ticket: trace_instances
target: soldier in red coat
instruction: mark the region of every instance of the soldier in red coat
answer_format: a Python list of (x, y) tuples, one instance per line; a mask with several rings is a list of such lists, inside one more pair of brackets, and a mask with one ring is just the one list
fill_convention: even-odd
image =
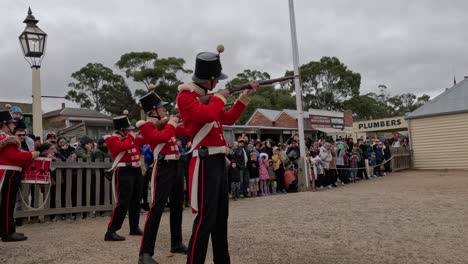
[(137, 235), (141, 236), (143, 232), (139, 227), (140, 205), (141, 189), (143, 178), (141, 174), (140, 153), (140, 146), (144, 143), (142, 138), (137, 136), (133, 126), (130, 125), (127, 116), (121, 116), (113, 119), (115, 133), (106, 139), (106, 144), (114, 162), (112, 166), (114, 170), (113, 179), (113, 183), (114, 195), (117, 203), (114, 208), (105, 237), (105, 241), (121, 241), (126, 238), (115, 233), (121, 228), (128, 210), (129, 214), (130, 235)]
[(183, 84), (178, 87), (177, 105), (186, 131), (192, 142), (193, 156), (190, 162), (189, 175), (189, 186), (192, 210), (198, 214), (194, 221), (187, 259), (187, 264), (204, 263), (209, 239), (211, 234), (214, 263), (230, 263), (227, 234), (228, 206), (228, 186), (225, 163), (226, 143), (223, 132), (223, 125), (233, 125), (245, 109), (250, 100), (250, 96), (254, 94), (258, 84), (251, 82), (251, 89), (241, 94), (230, 110), (224, 110), (226, 99), (230, 94), (229, 89), (221, 89), (214, 93), (207, 105), (200, 103), (199, 98), (214, 89), (219, 80), (228, 78), (222, 71), (219, 54), (207, 52), (197, 54), (195, 72), (192, 78), (193, 82)]
[(185, 131), (182, 127), (178, 127), (179, 118), (172, 115), (164, 128), (161, 132), (155, 127), (155, 123), (167, 118), (166, 110), (162, 101), (156, 93), (152, 92), (139, 99), (140, 103), (148, 117), (147, 122), (140, 120), (137, 124), (141, 134), (153, 150), (154, 160), (151, 183), (152, 204), (146, 219), (139, 255), (139, 264), (152, 264), (157, 263), (153, 258), (158, 229), (164, 208), (169, 198), (170, 200), (170, 215), (171, 249), (171, 253), (181, 253), (186, 254), (187, 248), (182, 242), (182, 226), (183, 196), (184, 188), (182, 174), (178, 173), (178, 164), (180, 156), (177, 144), (176, 137), (184, 135)]
[(17, 194), (21, 180), (21, 173), (24, 166), (39, 156), (39, 152), (35, 151), (22, 151), (20, 140), (16, 137), (12, 135), (15, 128), (16, 124), (8, 111), (0, 111), (0, 191), (1, 195), (0, 214), (0, 236), (3, 242), (25, 241), (28, 238), (21, 233), (17, 233), (13, 216)]

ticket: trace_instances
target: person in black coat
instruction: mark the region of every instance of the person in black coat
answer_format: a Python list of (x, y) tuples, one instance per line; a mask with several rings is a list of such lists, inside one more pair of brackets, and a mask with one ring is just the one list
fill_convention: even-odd
[(272, 144), (270, 140), (266, 140), (264, 145), (262, 149), (261, 150), (262, 153), (265, 153), (269, 156), (267, 157), (272, 157), (273, 155), (273, 151)]
[(231, 194), (234, 201), (240, 197), (240, 182), (241, 178), (240, 175), (240, 171), (235, 161), (233, 160), (232, 159), (231, 163), (228, 173), (230, 181), (231, 189)]
[(392, 171), (391, 164), (389, 160), (390, 160), (392, 155), (391, 152), (391, 146), (388, 139), (387, 138), (384, 142), (385, 149), (384, 150), (384, 160), (387, 161), (384, 165), (384, 168), (386, 173), (390, 173)]
[(250, 158), (249, 156), (249, 152), (244, 141), (244, 139), (239, 139), (237, 148), (233, 149), (234, 159), (235, 162), (240, 174), (240, 190), (244, 197), (247, 197), (248, 193), (247, 188), (248, 190), (249, 184), (249, 171), (247, 167), (247, 164)]

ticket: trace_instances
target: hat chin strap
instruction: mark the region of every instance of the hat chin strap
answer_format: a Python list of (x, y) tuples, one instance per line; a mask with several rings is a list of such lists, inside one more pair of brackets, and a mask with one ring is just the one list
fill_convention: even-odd
[(126, 136), (125, 130), (121, 129), (122, 130), (118, 130), (117, 129), (116, 134), (122, 135), (120, 136), (124, 137)]
[(157, 121), (161, 120), (161, 117), (160, 116), (156, 114), (157, 115), (148, 115), (148, 121), (150, 121), (152, 119)]

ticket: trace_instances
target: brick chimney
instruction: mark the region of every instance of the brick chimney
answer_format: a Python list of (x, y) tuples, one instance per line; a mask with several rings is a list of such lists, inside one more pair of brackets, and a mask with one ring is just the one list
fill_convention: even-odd
[(353, 127), (353, 114), (351, 110), (345, 110), (344, 113), (344, 127)]

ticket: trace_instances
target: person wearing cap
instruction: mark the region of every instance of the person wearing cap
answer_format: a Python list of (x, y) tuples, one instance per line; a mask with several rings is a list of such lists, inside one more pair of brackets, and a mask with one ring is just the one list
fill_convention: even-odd
[(247, 163), (248, 163), (250, 157), (249, 156), (244, 137), (242, 137), (238, 139), (238, 147), (233, 150), (234, 154), (234, 158), (240, 175), (240, 190), (243, 195), (244, 198), (246, 198), (248, 194), (249, 178), (249, 171), (247, 167)]
[(121, 228), (128, 210), (129, 214), (130, 235), (142, 236), (142, 231), (139, 227), (140, 205), (140, 199), (142, 180), (141, 174), (140, 153), (140, 146), (143, 145), (142, 138), (137, 136), (135, 129), (130, 123), (126, 115), (114, 118), (113, 122), (115, 133), (106, 139), (106, 144), (114, 162), (112, 168), (114, 170), (113, 179), (114, 189), (115, 187), (114, 198), (117, 200), (111, 216), (107, 231), (104, 238), (105, 241), (122, 241), (126, 238), (115, 233)]
[[(193, 156), (190, 162), (189, 171), (189, 188), (192, 211), (198, 214), (194, 221), (187, 259), (187, 263), (204, 263), (210, 235), (212, 240), (213, 250), (213, 262), (218, 263), (230, 263), (227, 234), (228, 206), (228, 183), (225, 162), (226, 143), (223, 132), (223, 125), (233, 125), (246, 108), (250, 100), (250, 96), (254, 94), (258, 87), (258, 83), (250, 83), (251, 89), (244, 91), (229, 110), (223, 110), (231, 91), (227, 89), (220, 89), (212, 95), (206, 106), (199, 101), (200, 97), (212, 92), (219, 80), (226, 79), (227, 75), (223, 74), (219, 54), (210, 52), (197, 53), (194, 75), (192, 77), (193, 82), (178, 85), (177, 106), (186, 131), (192, 142)], [(223, 52), (219, 48), (217, 52)]]
[[(154, 263), (158, 263), (151, 257), (154, 255), (155, 245), (161, 217), (169, 197), (170, 200), (170, 220), (171, 242), (171, 253), (179, 253), (186, 254), (187, 248), (182, 241), (182, 221), (183, 207), (184, 185), (182, 174), (178, 173), (178, 164), (180, 155), (176, 137), (185, 135), (185, 131), (182, 127), (178, 127), (179, 118), (175, 116), (168, 117), (164, 105), (166, 104), (155, 92), (151, 92), (140, 98), (140, 102), (147, 117), (147, 121), (141, 120), (137, 122), (137, 126), (146, 143), (148, 143), (153, 151), (154, 158), (151, 176), (152, 203), (146, 219), (144, 230), (139, 253), (139, 263), (143, 264)], [(169, 119), (164, 128), (160, 131), (155, 127), (155, 122), (160, 122), (164, 119)]]
[(56, 145), (57, 141), (57, 139), (56, 141), (57, 137), (55, 133), (53, 132), (48, 132), (46, 136), (46, 142)]
[(94, 143), (95, 143), (93, 139), (87, 136), (84, 136), (79, 139), (79, 144), (75, 150), (75, 154), (77, 159), (81, 159), (84, 161), (91, 161), (93, 157), (94, 147)]
[(0, 236), (3, 242), (25, 241), (28, 238), (21, 233), (17, 233), (13, 216), (17, 195), (21, 180), (21, 174), (22, 168), (26, 163), (31, 161), (39, 156), (39, 152), (35, 151), (25, 151), (21, 150), (21, 144), (19, 139), (12, 134), (16, 126), (16, 122), (8, 111), (0, 111), (0, 191), (1, 195), (0, 212)]
[[(13, 106), (9, 108), (10, 113), (13, 119), (19, 121), (17, 125), (21, 124), (21, 126), (25, 131), (26, 129), (26, 125), (24, 122), (24, 116), (22, 110), (19, 106)], [(25, 145), (26, 143), (29, 149), (34, 149), (34, 140), (28, 137), (26, 137), (25, 140)]]
[(23, 114), (22, 109), (18, 106), (12, 106), (9, 110), (11, 115), (13, 119), (18, 120), (24, 119), (23, 118)]

